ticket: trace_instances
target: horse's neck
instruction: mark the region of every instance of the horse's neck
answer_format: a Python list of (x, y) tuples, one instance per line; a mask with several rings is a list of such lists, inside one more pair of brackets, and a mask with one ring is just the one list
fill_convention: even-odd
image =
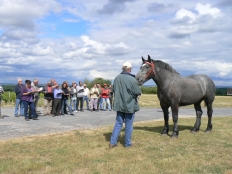
[(167, 89), (171, 81), (172, 81), (175, 74), (163, 69), (163, 70), (156, 71), (156, 75), (153, 78), (153, 79), (156, 84), (158, 88), (158, 89), (162, 91)]

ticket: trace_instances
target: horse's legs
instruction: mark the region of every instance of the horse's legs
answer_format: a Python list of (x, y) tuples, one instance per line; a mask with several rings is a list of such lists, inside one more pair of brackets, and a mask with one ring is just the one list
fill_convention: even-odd
[(173, 104), (172, 107), (172, 111), (173, 123), (174, 123), (173, 127), (173, 131), (171, 137), (172, 138), (177, 138), (179, 133), (178, 126), (178, 115), (179, 105), (175, 104)]
[(191, 131), (194, 132), (195, 132), (199, 131), (201, 124), (201, 117), (203, 113), (202, 109), (201, 108), (201, 104), (200, 106), (201, 101), (200, 101), (196, 103), (195, 102), (194, 107), (196, 111), (196, 121), (194, 126)]
[(211, 131), (213, 126), (212, 123), (212, 115), (213, 111), (212, 106), (212, 102), (208, 102), (206, 101), (207, 110), (208, 120), (208, 124), (205, 132), (210, 132)]
[(169, 114), (168, 109), (169, 107), (165, 105), (160, 103), (161, 107), (163, 111), (164, 117), (164, 122), (165, 122), (163, 131), (162, 131), (161, 135), (168, 135), (169, 129), (169, 122), (168, 124), (169, 120)]

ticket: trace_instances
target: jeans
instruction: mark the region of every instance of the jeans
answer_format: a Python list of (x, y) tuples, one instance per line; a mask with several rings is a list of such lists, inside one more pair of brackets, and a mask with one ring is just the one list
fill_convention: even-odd
[(77, 109), (78, 111), (79, 104), (80, 102), (80, 110), (83, 110), (83, 97), (77, 97), (77, 103), (76, 107), (77, 105)]
[(69, 104), (68, 106), (68, 99), (62, 99), (62, 103), (61, 112), (63, 115), (65, 111), (65, 104), (68, 108), (71, 115), (72, 113), (72, 108), (71, 108)]
[(88, 96), (84, 96), (83, 99), (83, 105), (86, 100), (87, 111), (88, 109), (89, 111), (89, 100)]
[(77, 110), (76, 107), (77, 100), (75, 99), (74, 101), (71, 97), (70, 100), (70, 106), (72, 110), (72, 103), (73, 105), (74, 111)]
[(108, 109), (111, 110), (111, 106), (110, 103), (109, 98), (102, 98), (102, 101), (103, 109), (106, 110), (106, 106), (108, 103)]
[(103, 109), (102, 105), (103, 101), (101, 97), (100, 97), (98, 101), (98, 109), (101, 109), (99, 110)]
[(32, 118), (36, 118), (37, 116), (36, 115), (34, 102), (30, 102), (23, 100), (22, 100), (24, 107), (24, 113), (25, 119), (28, 118), (28, 106), (29, 106), (31, 110)]
[(23, 103), (21, 99), (16, 99), (15, 107), (15, 111), (14, 115), (17, 116), (18, 116), (19, 104), (20, 106), (20, 115), (23, 116), (24, 114), (24, 107)]
[(117, 111), (116, 121), (111, 137), (110, 144), (115, 145), (117, 145), (118, 138), (123, 125), (124, 120), (125, 122), (125, 147), (130, 147), (132, 145), (131, 141), (133, 128), (133, 124), (135, 113), (125, 113)]

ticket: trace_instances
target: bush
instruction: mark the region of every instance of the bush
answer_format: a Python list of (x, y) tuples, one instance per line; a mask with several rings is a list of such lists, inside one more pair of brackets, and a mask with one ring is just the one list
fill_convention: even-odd
[(143, 86), (141, 87), (142, 93), (143, 94), (157, 94), (157, 87), (147, 87)]
[(105, 84), (109, 85), (107, 86), (111, 85), (111, 80), (107, 79), (100, 78), (96, 78), (92, 81), (87, 80), (89, 79), (85, 79), (84, 82), (87, 86), (89, 89), (93, 87), (93, 85), (99, 83), (103, 88), (104, 83)]

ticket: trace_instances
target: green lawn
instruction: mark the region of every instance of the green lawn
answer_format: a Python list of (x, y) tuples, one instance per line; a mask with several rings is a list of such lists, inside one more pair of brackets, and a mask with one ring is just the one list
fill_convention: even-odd
[(137, 173), (184, 173), (232, 173), (232, 162), (231, 158), (232, 150), (232, 117), (213, 117), (213, 131), (210, 133), (204, 133), (207, 123), (207, 118), (202, 118), (201, 130), (197, 133), (190, 133), (190, 130), (194, 124), (196, 118), (179, 118), (179, 138), (173, 140), (168, 136), (160, 136), (163, 126), (163, 121), (138, 122), (134, 124), (133, 141), (137, 146), (129, 148), (124, 148), (123, 144), (124, 140), (124, 132), (122, 131), (117, 148), (111, 149), (108, 148), (109, 140), (113, 127), (109, 126), (90, 130), (80, 130), (63, 133), (21, 138), (4, 141), (0, 141), (0, 173), (15, 173), (19, 174), (32, 173), (91, 173), (95, 174), (106, 173), (124, 174)]

